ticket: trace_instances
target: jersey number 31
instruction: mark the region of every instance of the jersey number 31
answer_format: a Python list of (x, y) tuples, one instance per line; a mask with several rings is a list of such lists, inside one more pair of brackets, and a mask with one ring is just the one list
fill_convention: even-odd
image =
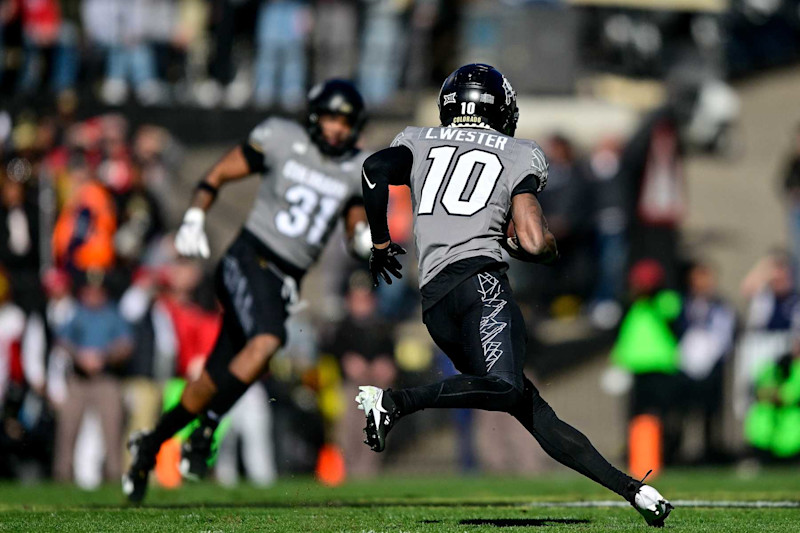
[(285, 198), (290, 205), (287, 211), (280, 211), (275, 218), (275, 225), (281, 233), (290, 237), (297, 237), (307, 232), (306, 237), (307, 242), (312, 245), (319, 245), (323, 237), (328, 230), (331, 218), (336, 214), (340, 201), (332, 197), (320, 196), (315, 190), (299, 184), (291, 187), (285, 192)]
[[(423, 182), (418, 210), (418, 215), (428, 215), (433, 213), (440, 189), (444, 186), (441, 202), (448, 215), (472, 216), (487, 205), (497, 182), (503, 169), (500, 159), (496, 154), (477, 149), (470, 150), (458, 156), (445, 184), (445, 179), (457, 148), (450, 146), (438, 146), (430, 149), (427, 159), (432, 161), (428, 173)], [(473, 175), (476, 165), (481, 165), (474, 187), (467, 198), (463, 198), (469, 184), (469, 178)]]

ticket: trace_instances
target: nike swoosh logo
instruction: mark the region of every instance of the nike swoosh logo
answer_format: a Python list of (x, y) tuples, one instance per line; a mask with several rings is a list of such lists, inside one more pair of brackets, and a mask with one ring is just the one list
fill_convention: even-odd
[(380, 413), (388, 413), (382, 406), (382, 401), (383, 391), (381, 391), (377, 397), (375, 406), (373, 408), (373, 416), (376, 427), (380, 427)]
[(362, 169), (362, 175), (367, 184), (370, 189), (374, 189), (376, 185), (369, 180), (363, 168)]

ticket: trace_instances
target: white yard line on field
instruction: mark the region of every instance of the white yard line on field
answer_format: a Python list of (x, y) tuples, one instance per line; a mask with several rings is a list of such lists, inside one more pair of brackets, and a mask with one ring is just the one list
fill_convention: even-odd
[[(725, 500), (670, 500), (675, 507), (690, 508), (800, 508), (800, 501), (769, 501), (761, 500), (747, 501)], [(594, 500), (596, 501), (534, 502), (522, 505), (525, 506), (543, 508), (554, 508), (558, 507), (581, 508), (626, 507), (629, 505), (627, 502), (615, 500)]]

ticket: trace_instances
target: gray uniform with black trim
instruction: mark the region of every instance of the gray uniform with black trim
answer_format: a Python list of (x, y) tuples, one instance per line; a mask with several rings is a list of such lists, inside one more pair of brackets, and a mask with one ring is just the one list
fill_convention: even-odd
[(420, 287), (424, 286), (448, 265), (470, 257), (485, 256), (502, 261), (499, 239), (503, 236), (502, 229), (510, 209), (512, 191), (527, 175), (535, 175), (539, 182), (538, 191), (543, 190), (547, 180), (547, 161), (541, 148), (533, 141), (513, 138), (488, 129), (440, 127), (408, 127), (394, 139), (392, 146), (405, 146), (411, 150), (414, 160), (410, 182), (414, 215), (415, 242), (419, 259)]
[(306, 270), (316, 261), (348, 202), (353, 198), (362, 196), (360, 174), (362, 165), (369, 153), (359, 152), (353, 157), (336, 159), (324, 156), (311, 140), (306, 130), (296, 122), (278, 118), (270, 118), (258, 125), (249, 136), (249, 144), (263, 155), (266, 168), (254, 205), (244, 226), (276, 254), (299, 269)]

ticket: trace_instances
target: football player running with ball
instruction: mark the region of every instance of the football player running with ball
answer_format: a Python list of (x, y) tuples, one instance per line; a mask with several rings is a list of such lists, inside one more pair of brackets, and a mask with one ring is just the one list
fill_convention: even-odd
[(307, 125), (276, 118), (267, 119), (251, 132), (249, 139), (223, 156), (199, 183), (175, 239), (176, 250), (183, 256), (209, 258), (209, 245), (204, 230), (205, 215), (222, 185), (255, 174), (261, 175), (261, 185), (246, 223), (219, 263), (216, 273), (216, 293), (223, 309), (222, 328), (200, 378), (187, 384), (178, 406), (163, 414), (152, 431), (132, 435), (128, 445), (132, 455), (132, 465), (123, 478), (123, 490), (131, 502), (140, 502), (146, 493), (148, 476), (161, 445), (198, 416), (200, 424), (183, 446), (180, 467), (185, 478), (200, 478), (205, 474), (213, 435), (221, 417), (266, 370), (271, 357), (286, 340), (285, 321), (298, 298), (298, 287), (306, 270), (317, 260), (339, 219), (343, 216), (352, 253), (367, 258), (371, 242), (361, 195), (361, 168), (366, 155), (355, 146), (366, 117), (362, 97), (351, 83), (340, 80), (328, 80), (309, 91)]
[[(558, 257), (555, 239), (549, 231), (536, 195), (546, 187), (548, 166), (541, 148), (533, 141), (513, 138), (518, 118), (515, 92), (507, 79), (490, 65), (472, 64), (457, 69), (444, 82), (438, 98), (441, 127), (408, 127), (396, 137), (391, 146), (370, 156), (364, 163), (362, 188), (373, 241), (370, 268), (376, 285), (381, 277), (390, 284), (392, 275), (399, 278), (400, 264), (395, 257), (406, 252), (391, 240), (387, 224), (388, 185), (408, 185), (411, 190), (424, 322), (435, 343), (448, 355), (461, 374), (430, 385), (398, 390), (384, 390), (371, 386), (362, 386), (356, 400), (366, 415), (366, 443), (377, 453), (384, 449), (387, 435), (398, 420), (424, 408), (471, 408), (510, 413), (525, 427), (551, 457), (627, 499), (653, 526), (661, 526), (673, 507), (654, 488), (628, 476), (607, 462), (581, 432), (559, 419), (523, 372), (526, 350), (526, 328), (506, 277), (501, 246), (515, 259), (537, 263), (550, 263)], [(505, 233), (510, 214), (516, 235)]]

